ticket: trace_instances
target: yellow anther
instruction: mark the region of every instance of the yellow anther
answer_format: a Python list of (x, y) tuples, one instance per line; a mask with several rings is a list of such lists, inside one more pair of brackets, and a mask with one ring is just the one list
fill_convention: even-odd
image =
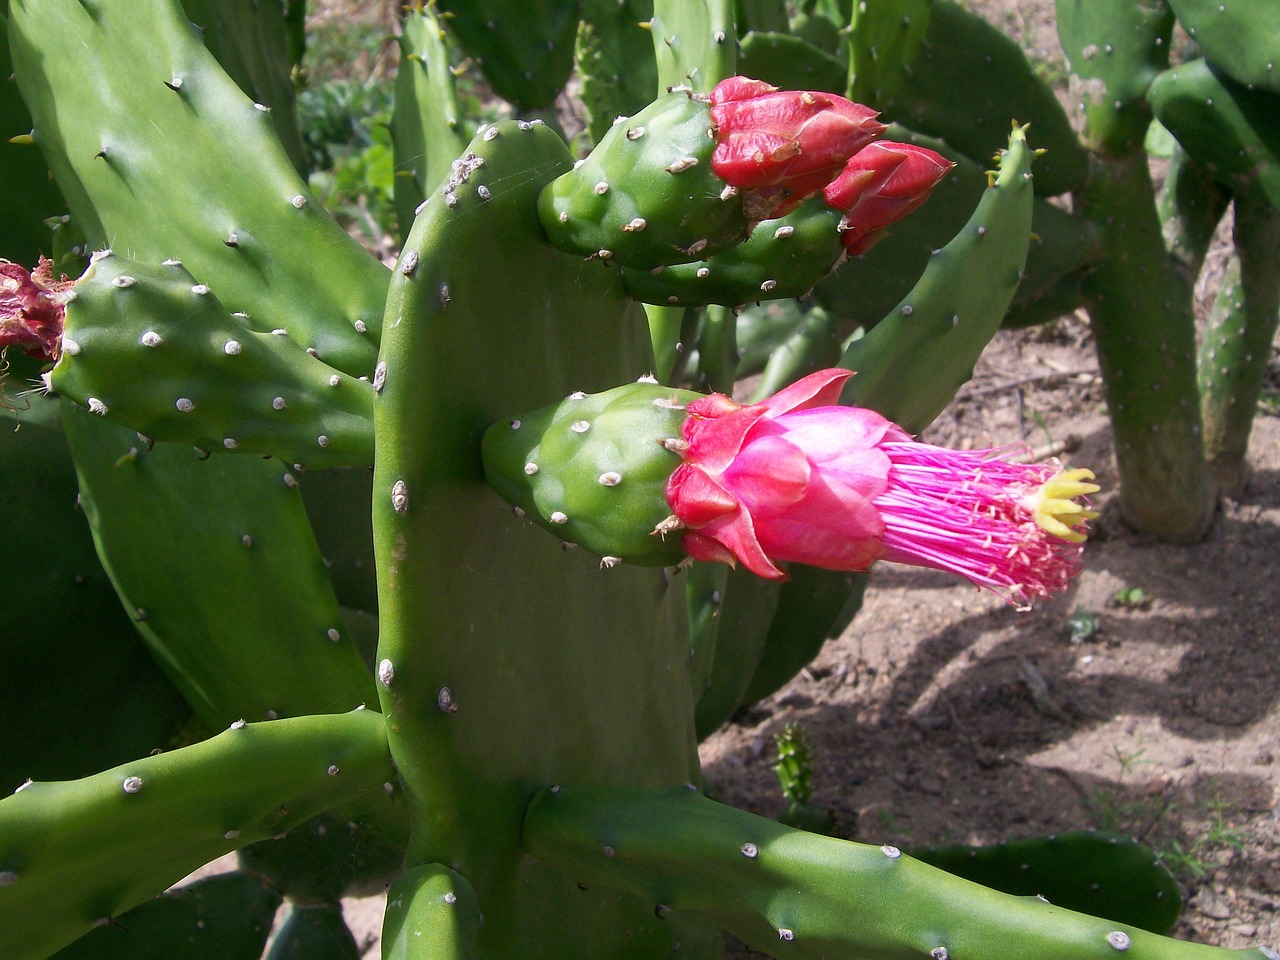
[(1096, 483), (1086, 482), (1094, 479), (1094, 474), (1086, 469), (1078, 468), (1060, 472), (1052, 477), (1031, 494), (1025, 502), (1037, 525), (1052, 535), (1073, 542), (1083, 542), (1086, 538), (1085, 532), (1081, 529), (1088, 520), (1096, 518), (1099, 514), (1076, 502), (1074, 498), (1098, 492), (1100, 488)]

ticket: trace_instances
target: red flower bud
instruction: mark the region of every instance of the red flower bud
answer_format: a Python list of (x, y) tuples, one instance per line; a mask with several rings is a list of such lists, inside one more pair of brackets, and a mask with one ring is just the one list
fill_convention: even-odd
[(42, 361), (56, 361), (60, 353), (65, 316), (64, 301), (60, 294), (73, 284), (66, 277), (54, 280), (51, 260), (42, 257), (35, 271), (29, 271), (23, 266), (0, 259), (0, 353), (13, 345)]
[(718, 84), (710, 95), (716, 145), (712, 158), (712, 172), (733, 186), (749, 192), (743, 199), (748, 217), (758, 220), (782, 216), (794, 209), (803, 199), (823, 189), (842, 170), (847, 160), (886, 130), (876, 119), (877, 111), (834, 94), (805, 91), (783, 91), (764, 82), (743, 77), (731, 77)]
[(840, 227), (843, 246), (850, 257), (864, 253), (881, 238), (886, 227), (908, 215), (924, 203), (931, 191), (955, 165), (932, 150), (914, 145), (889, 141), (878, 141), (861, 150), (848, 161), (843, 172), (825, 187), (824, 196), (829, 206), (845, 214)]

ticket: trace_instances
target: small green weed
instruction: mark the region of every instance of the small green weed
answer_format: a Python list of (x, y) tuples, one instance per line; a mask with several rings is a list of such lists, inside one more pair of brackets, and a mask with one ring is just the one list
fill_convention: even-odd
[(1076, 644), (1092, 639), (1100, 632), (1101, 622), (1098, 614), (1086, 608), (1077, 606), (1073, 611), (1067, 621), (1071, 643)]

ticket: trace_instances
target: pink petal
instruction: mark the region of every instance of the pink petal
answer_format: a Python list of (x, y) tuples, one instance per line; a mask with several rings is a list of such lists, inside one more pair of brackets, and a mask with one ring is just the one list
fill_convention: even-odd
[(717, 474), (723, 471), (737, 456), (749, 431), (768, 412), (763, 405), (738, 406), (731, 412), (713, 419), (698, 416), (691, 410), (683, 423), (682, 434), (688, 446), (683, 455), (686, 460), (696, 464), (710, 473)]
[(824, 486), (819, 477), (814, 479), (802, 500), (777, 517), (757, 517), (755, 528), (760, 544), (768, 556), (776, 560), (790, 560), (834, 570), (864, 570), (881, 555), (884, 526), (879, 510), (867, 499), (856, 494), (839, 494)]
[(699, 468), (689, 463), (681, 463), (668, 479), (665, 491), (666, 499), (674, 514), (689, 527), (700, 528), (737, 509), (739, 505), (734, 497)]
[(840, 393), (845, 382), (854, 375), (853, 371), (837, 368), (828, 368), (809, 375), (777, 392), (762, 402), (770, 418), (796, 410), (819, 406), (830, 406), (838, 404)]
[(766, 436), (750, 440), (721, 476), (721, 480), (745, 508), (755, 514), (762, 508), (772, 511), (780, 511), (800, 500), (809, 484), (811, 473), (810, 463), (801, 449), (781, 436)]
[(687, 531), (685, 535), (686, 542), (693, 536), (697, 545), (699, 537), (714, 540), (726, 549), (751, 572), (768, 579), (786, 579), (786, 574), (772, 562), (758, 541), (750, 514), (745, 510), (741, 510), (715, 521), (696, 531)]

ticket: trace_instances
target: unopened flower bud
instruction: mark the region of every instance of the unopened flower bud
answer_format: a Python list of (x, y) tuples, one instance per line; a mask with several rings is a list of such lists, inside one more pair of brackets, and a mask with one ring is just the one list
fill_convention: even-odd
[(886, 130), (876, 119), (877, 111), (837, 95), (810, 91), (786, 91), (747, 77), (731, 77), (718, 84), (710, 95), (716, 145), (712, 159), (712, 170), (729, 184), (749, 192), (744, 199), (747, 215), (756, 220), (782, 216), (794, 209), (803, 199), (822, 190), (840, 172), (847, 160)]
[(827, 185), (823, 192), (828, 205), (844, 214), (840, 234), (846, 251), (851, 257), (866, 252), (883, 236), (886, 227), (908, 215), (924, 203), (931, 191), (955, 165), (934, 151), (916, 145), (889, 141), (877, 141), (862, 149), (849, 160), (842, 173)]

